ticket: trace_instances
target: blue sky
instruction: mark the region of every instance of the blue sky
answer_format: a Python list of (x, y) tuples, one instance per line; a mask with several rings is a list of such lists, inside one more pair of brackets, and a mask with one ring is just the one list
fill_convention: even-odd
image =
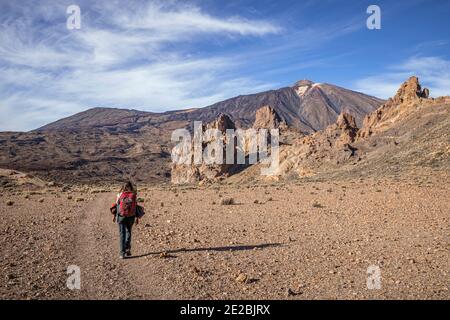
[[(429, 87), (433, 96), (450, 95), (450, 2), (446, 0), (374, 1), (325, 0), (287, 1), (260, 0), (240, 1), (26, 1), (0, 0), (0, 109), (5, 116), (0, 118), (0, 130), (25, 131), (92, 107), (115, 107), (159, 111), (205, 106), (233, 96), (288, 86), (301, 79), (330, 83), (384, 98), (392, 96), (403, 81), (411, 75), (418, 75), (423, 85)], [(366, 28), (367, 8), (371, 3), (381, 7), (381, 30), (370, 30)], [(81, 10), (81, 30), (66, 29), (67, 6), (77, 4)]]

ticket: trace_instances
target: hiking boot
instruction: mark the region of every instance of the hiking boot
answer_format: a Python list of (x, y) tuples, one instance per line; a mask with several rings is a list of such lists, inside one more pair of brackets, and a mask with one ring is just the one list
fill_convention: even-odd
[(121, 259), (125, 259), (125, 253), (121, 253), (119, 257)]
[(127, 249), (129, 250), (126, 250), (125, 255), (127, 256), (131, 256), (131, 249)]

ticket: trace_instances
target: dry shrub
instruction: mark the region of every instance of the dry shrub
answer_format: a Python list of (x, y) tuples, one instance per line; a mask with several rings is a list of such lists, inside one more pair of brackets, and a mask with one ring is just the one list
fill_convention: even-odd
[(232, 198), (223, 198), (221, 201), (221, 205), (234, 205), (235, 203), (234, 199)]

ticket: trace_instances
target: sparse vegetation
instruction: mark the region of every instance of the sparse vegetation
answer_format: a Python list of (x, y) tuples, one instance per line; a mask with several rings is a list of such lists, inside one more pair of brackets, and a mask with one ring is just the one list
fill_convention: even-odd
[(233, 205), (235, 204), (235, 200), (232, 198), (223, 198), (221, 201), (221, 205)]
[(91, 189), (90, 192), (92, 194), (104, 193), (108, 191), (104, 189)]
[(324, 206), (318, 202), (317, 201), (313, 201), (315, 202), (311, 205), (315, 208), (324, 208)]

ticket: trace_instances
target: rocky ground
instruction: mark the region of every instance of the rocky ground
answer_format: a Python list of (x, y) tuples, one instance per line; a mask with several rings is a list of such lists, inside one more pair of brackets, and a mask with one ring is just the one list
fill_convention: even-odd
[[(218, 185), (199, 187), (140, 187), (140, 195), (148, 213), (134, 231), (132, 259), (119, 260), (117, 226), (112, 222), (108, 209), (115, 198), (115, 192), (98, 188), (65, 188), (49, 186), (32, 191), (22, 187), (9, 187), (0, 194), (0, 214), (3, 221), (0, 232), (3, 243), (0, 249), (1, 258), (0, 299), (128, 299), (417, 299), (449, 299), (449, 252), (450, 188), (448, 172), (418, 176), (414, 179), (344, 179), (325, 182), (302, 180), (270, 184)], [(81, 290), (66, 289), (67, 268), (70, 264), (81, 267)], [(381, 290), (367, 289), (367, 268), (376, 265), (381, 269)]]

